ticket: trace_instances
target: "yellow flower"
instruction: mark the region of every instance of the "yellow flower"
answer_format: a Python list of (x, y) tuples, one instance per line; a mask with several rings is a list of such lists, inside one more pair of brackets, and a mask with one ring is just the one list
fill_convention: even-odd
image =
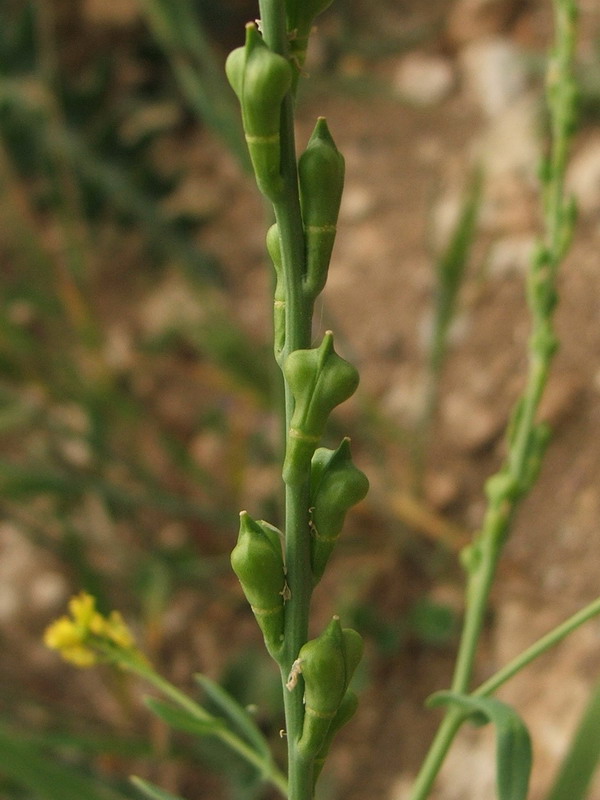
[[(71, 617), (63, 616), (51, 624), (44, 633), (44, 643), (50, 648), (59, 651), (64, 659), (80, 667), (87, 667), (96, 664), (102, 655), (107, 656), (101, 645), (110, 645), (122, 651), (134, 652), (138, 655), (132, 635), (118, 611), (113, 611), (107, 618), (97, 611), (95, 598), (84, 592), (70, 599), (68, 606)], [(114, 653), (117, 661), (118, 654)]]

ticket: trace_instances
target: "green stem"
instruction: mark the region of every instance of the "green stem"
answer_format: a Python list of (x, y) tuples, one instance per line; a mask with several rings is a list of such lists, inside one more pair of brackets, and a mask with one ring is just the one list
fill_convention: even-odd
[(456, 708), (451, 708), (444, 717), (437, 731), (415, 781), (409, 800), (424, 800), (428, 797), (451, 745), (464, 719), (464, 714)]
[[(488, 508), (481, 529), (474, 542), (464, 554), (468, 577), (467, 582), (465, 618), (451, 687), (453, 692), (464, 694), (469, 692), (475, 659), (497, 566), (518, 505), (532, 484), (532, 463), (541, 458), (543, 446), (537, 436), (536, 417), (555, 349), (553, 326), (553, 303), (547, 301), (554, 296), (556, 271), (563, 255), (573, 221), (567, 216), (563, 193), (564, 175), (572, 124), (572, 66), (574, 42), (574, 6), (571, 0), (555, 0), (555, 66), (550, 87), (549, 102), (552, 126), (550, 164), (550, 171), (545, 180), (543, 202), (543, 233), (544, 259), (540, 264), (533, 260), (530, 269), (531, 290), (529, 301), (532, 320), (532, 333), (528, 349), (529, 361), (526, 385), (516, 409), (513, 426), (508, 438), (508, 453), (503, 466), (496, 477), (500, 482), (493, 487), (489, 484)], [(461, 722), (450, 709), (443, 720), (416, 782), (411, 800), (425, 800)]]
[[(301, 647), (308, 640), (308, 621), (313, 582), (310, 561), (309, 492), (309, 471), (301, 485), (286, 488), (285, 505), (286, 565), (290, 597), (286, 603), (285, 616), (285, 638), (280, 665), (283, 684), (288, 752), (289, 800), (311, 800), (313, 793), (312, 760), (309, 764), (299, 752), (297, 744), (301, 736), (304, 715), (302, 679), (291, 692), (285, 686), (293, 664)], [(294, 130), (294, 100), (291, 92), (283, 101), (280, 129), (282, 192), (273, 204), (280, 238), (285, 289), (285, 342), (281, 364), (293, 350), (310, 348), (311, 336), (311, 309), (303, 290), (303, 280), (306, 272), (305, 257), (305, 241), (299, 197)], [(286, 30), (285, 9), (283, 0), (259, 0), (263, 36), (270, 49), (288, 58), (288, 39)], [(289, 430), (295, 402), (286, 382), (285, 397), (286, 433)]]
[(564, 639), (571, 633), (583, 624), (594, 617), (600, 615), (600, 597), (573, 615), (541, 638), (502, 668), (473, 691), (472, 695), (482, 697), (492, 695), (496, 690), (534, 660), (549, 650)]
[[(530, 663), (559, 643), (580, 626), (594, 617), (600, 615), (600, 597), (573, 615), (540, 639), (516, 657), (472, 692), (472, 696), (479, 697), (489, 696)], [(429, 794), (455, 736), (464, 720), (464, 715), (460, 710), (451, 709), (447, 713), (439, 727), (413, 788), (411, 800), (424, 800)]]

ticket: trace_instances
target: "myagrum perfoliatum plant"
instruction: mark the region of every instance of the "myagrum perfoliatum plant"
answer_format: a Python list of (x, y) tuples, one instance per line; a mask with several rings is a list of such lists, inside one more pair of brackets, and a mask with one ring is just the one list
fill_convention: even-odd
[[(244, 45), (230, 53), (225, 71), (239, 101), (246, 141), (259, 190), (272, 205), (275, 223), (266, 233), (266, 247), (274, 267), (274, 353), (285, 388), (285, 455), (281, 469), (285, 498), (284, 531), (242, 510), (238, 539), (230, 559), (271, 655), (281, 672), (288, 757), (287, 777), (275, 766), (268, 744), (252, 719), (224, 690), (201, 675), (195, 677), (223, 716), (214, 716), (159, 675), (138, 649), (119, 614), (101, 616), (88, 594), (72, 599), (69, 617), (62, 617), (47, 630), (46, 642), (80, 667), (108, 659), (146, 679), (171, 702), (148, 700), (149, 708), (171, 726), (193, 734), (215, 736), (256, 767), (288, 800), (311, 800), (333, 738), (355, 713), (358, 701), (349, 684), (362, 655), (362, 637), (335, 616), (317, 638), (308, 639), (311, 595), (325, 570), (350, 508), (366, 496), (369, 481), (353, 462), (347, 437), (334, 450), (319, 446), (330, 414), (356, 391), (359, 373), (335, 351), (330, 331), (313, 347), (311, 330), (314, 302), (325, 286), (344, 182), (344, 160), (323, 117), (318, 119), (304, 151), (297, 158), (294, 131), (294, 100), (314, 19), (332, 0), (260, 0), (260, 23), (248, 23)], [(500, 800), (525, 800), (532, 760), (529, 733), (517, 713), (492, 695), (509, 678), (600, 611), (598, 599), (542, 638), (477, 688), (472, 687), (473, 668), (492, 583), (518, 505), (535, 481), (550, 432), (536, 418), (557, 342), (553, 327), (557, 270), (567, 251), (574, 225), (573, 205), (564, 195), (563, 184), (575, 111), (575, 86), (572, 74), (576, 13), (575, 0), (554, 0), (556, 38), (548, 72), (549, 147), (540, 171), (542, 228), (528, 275), (528, 300), (532, 323), (527, 377), (508, 429), (505, 462), (485, 486), (488, 504), (482, 527), (462, 556), (467, 579), (464, 623), (451, 687), (430, 697), (430, 706), (444, 706), (446, 713), (415, 782), (411, 800), (427, 798), (456, 733), (465, 722), (495, 725), (497, 740), (497, 792)], [(576, 741), (571, 764), (587, 764), (582, 777), (570, 778), (576, 770), (568, 765), (554, 789), (551, 800), (582, 798), (598, 756), (582, 758)], [(134, 781), (150, 799), (180, 800), (145, 781)]]

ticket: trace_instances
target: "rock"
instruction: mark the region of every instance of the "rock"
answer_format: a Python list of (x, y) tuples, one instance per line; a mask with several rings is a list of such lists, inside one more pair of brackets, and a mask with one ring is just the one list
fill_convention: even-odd
[(591, 214), (600, 211), (600, 136), (594, 136), (572, 157), (566, 178), (566, 189), (575, 196), (579, 211), (585, 214)]
[(403, 99), (420, 106), (431, 106), (445, 99), (451, 92), (455, 84), (455, 75), (452, 63), (447, 59), (440, 56), (432, 56), (416, 53), (411, 53), (401, 60), (393, 80), (393, 86), (395, 90)]
[(490, 119), (504, 112), (517, 98), (523, 94), (527, 86), (526, 73), (519, 49), (508, 38), (496, 36), (473, 42), (465, 47), (461, 54), (460, 61), (466, 89), (481, 109)]

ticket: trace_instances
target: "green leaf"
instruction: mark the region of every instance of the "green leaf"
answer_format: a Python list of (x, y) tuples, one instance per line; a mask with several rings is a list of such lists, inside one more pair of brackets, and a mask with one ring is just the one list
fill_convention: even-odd
[(131, 776), (130, 781), (151, 800), (183, 800), (183, 798), (168, 792), (158, 787), (151, 783), (136, 776)]
[(434, 693), (428, 700), (428, 706), (455, 704), (465, 712), (465, 716), (471, 718), (477, 724), (493, 723), (496, 729), (497, 745), (496, 751), (497, 789), (499, 800), (526, 800), (532, 759), (531, 741), (526, 726), (515, 710), (495, 698), (469, 696), (447, 691)]
[(600, 682), (594, 690), (585, 710), (548, 796), (547, 800), (584, 800), (591, 780), (600, 762)]
[(194, 678), (204, 690), (210, 699), (228, 718), (239, 732), (253, 747), (261, 756), (270, 761), (271, 757), (271, 751), (268, 742), (251, 716), (242, 705), (218, 684), (202, 674), (195, 674)]
[(223, 721), (207, 714), (205, 719), (195, 715), (188, 711), (176, 707), (153, 698), (145, 698), (145, 703), (152, 712), (171, 727), (188, 733), (200, 736), (213, 735), (225, 727)]

